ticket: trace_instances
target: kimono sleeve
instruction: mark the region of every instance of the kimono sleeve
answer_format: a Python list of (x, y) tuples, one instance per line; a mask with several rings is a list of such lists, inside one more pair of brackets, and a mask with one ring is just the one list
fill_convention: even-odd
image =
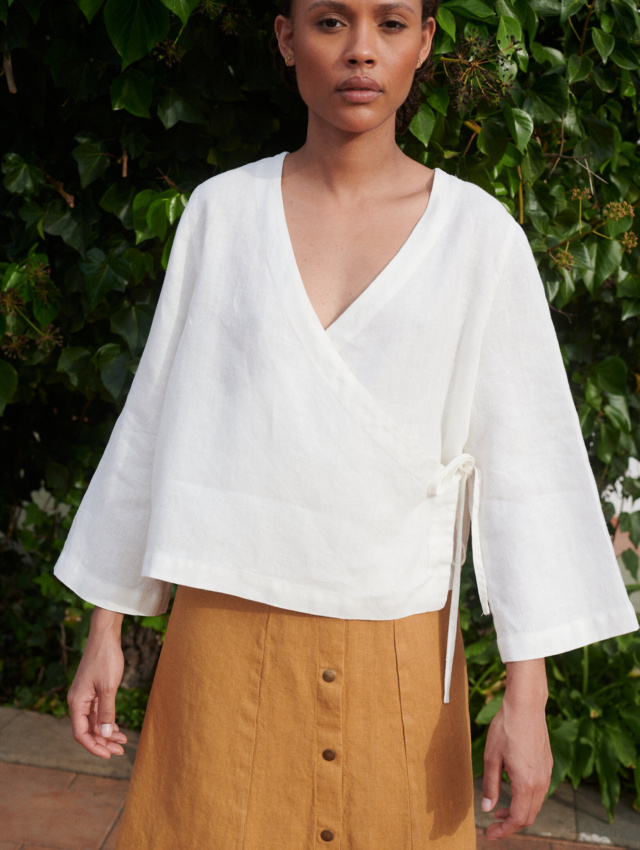
[(528, 239), (516, 222), (490, 309), (482, 343), (465, 452), (473, 455), (481, 475), (477, 528), (472, 528), (474, 551), (480, 547), (500, 653), (504, 662), (544, 657), (638, 629), (638, 621), (625, 588), (605, 520), (544, 289)]
[(165, 390), (181, 334), (184, 327), (196, 275), (195, 253), (192, 243), (190, 219), (193, 194), (178, 225), (159, 299), (148, 338), (124, 406), (116, 422), (105, 450), (75, 516), (64, 547), (54, 568), (54, 575), (83, 599), (104, 608), (130, 614), (155, 615), (167, 610), (170, 594), (170, 583), (141, 576), (151, 509), (152, 467)]

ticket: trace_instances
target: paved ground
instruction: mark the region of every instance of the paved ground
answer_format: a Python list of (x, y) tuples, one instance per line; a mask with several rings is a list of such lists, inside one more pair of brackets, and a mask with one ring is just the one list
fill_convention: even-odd
[[(123, 809), (138, 738), (137, 733), (127, 732), (129, 739), (125, 756), (108, 760), (95, 759), (72, 740), (69, 720), (0, 707), (0, 850), (114, 850), (119, 818)], [(478, 850), (593, 850), (605, 846), (610, 850), (640, 850), (640, 813), (634, 811), (627, 799), (620, 802), (613, 825), (609, 825), (597, 789), (580, 789), (577, 793), (564, 784), (545, 804), (535, 824), (524, 833), (497, 843), (488, 840), (483, 831), (493, 818), (477, 811)], [(478, 785), (477, 800), (482, 796)]]

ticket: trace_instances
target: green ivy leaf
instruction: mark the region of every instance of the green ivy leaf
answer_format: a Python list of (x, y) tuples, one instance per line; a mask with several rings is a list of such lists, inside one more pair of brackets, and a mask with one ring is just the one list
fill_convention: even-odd
[(192, 105), (180, 95), (177, 91), (170, 89), (163, 96), (158, 106), (158, 116), (167, 130), (180, 121), (187, 123), (205, 123), (204, 116)]
[(616, 45), (613, 51), (611, 52), (610, 57), (618, 67), (628, 70), (637, 70), (640, 66), (640, 59), (635, 51), (630, 48), (626, 43), (616, 41)]
[(5, 154), (3, 158), (2, 171), (5, 176), (2, 183), (9, 193), (23, 194), (30, 194), (35, 191), (37, 187), (44, 183), (44, 179), (39, 169), (29, 164), (17, 153), (10, 152)]
[(111, 331), (123, 337), (128, 346), (132, 356), (141, 351), (147, 339), (151, 325), (154, 312), (152, 307), (146, 304), (136, 305), (125, 303), (111, 318)]
[(84, 254), (88, 237), (88, 228), (78, 208), (72, 209), (63, 201), (57, 199), (48, 203), (45, 212), (43, 226), (44, 231), (52, 235), (60, 236), (64, 242), (77, 250), (80, 254)]
[(42, 328), (44, 328), (54, 320), (60, 311), (61, 306), (60, 301), (56, 299), (52, 299), (46, 304), (35, 297), (32, 303), (33, 314)]
[(147, 189), (136, 194), (133, 200), (133, 225), (136, 235), (136, 245), (155, 236), (154, 232), (149, 228), (146, 217), (148, 209), (152, 201), (158, 197), (159, 193), (151, 189)]
[(56, 368), (58, 372), (66, 374), (73, 388), (78, 388), (81, 380), (85, 380), (90, 364), (91, 353), (86, 347), (72, 346), (62, 349), (60, 354)]
[(593, 42), (604, 63), (606, 64), (608, 58), (615, 46), (615, 39), (613, 35), (607, 33), (600, 29), (592, 28), (591, 31)]
[(199, 4), (199, 0), (162, 0), (162, 3), (171, 11), (179, 17), (183, 25), (185, 26), (191, 14)]
[(588, 0), (561, 0), (560, 23), (563, 24), (568, 20), (568, 18), (580, 11), (586, 4)]
[(88, 22), (91, 23), (93, 19), (102, 6), (104, 1), (105, 0), (76, 0), (79, 7), (85, 16)]
[(84, 142), (73, 149), (71, 153), (78, 165), (79, 174), (82, 188), (86, 188), (91, 183), (103, 175), (109, 165), (109, 161), (104, 144), (101, 142)]
[(606, 465), (610, 463), (617, 448), (620, 436), (620, 431), (612, 426), (602, 422), (600, 425), (600, 430), (596, 453), (598, 458)]
[(627, 532), (632, 543), (636, 547), (640, 545), (640, 511), (636, 511), (632, 513), (622, 512), (619, 518), (621, 532), (622, 531)]
[(132, 207), (135, 191), (134, 187), (127, 182), (122, 182), (112, 183), (103, 195), (99, 202), (99, 206), (104, 210), (113, 214), (120, 220), (126, 229), (133, 229), (133, 211)]
[(551, 68), (564, 67), (566, 60), (561, 51), (555, 48), (535, 42), (531, 43), (531, 50), (535, 60), (540, 64), (549, 64)]
[(522, 109), (516, 108), (506, 103), (504, 113), (507, 125), (517, 147), (520, 152), (524, 153), (533, 132), (534, 126), (533, 120), (528, 112)]
[(85, 290), (88, 298), (89, 310), (93, 310), (104, 298), (108, 292), (114, 289), (123, 291), (128, 283), (130, 268), (128, 262), (120, 257), (107, 256), (100, 248), (93, 248), (87, 252), (87, 261), (78, 264), (84, 275), (85, 281)]
[(447, 33), (453, 41), (455, 41), (456, 35), (456, 26), (455, 17), (451, 11), (443, 4), (439, 8), (436, 20), (439, 27)]
[(94, 359), (103, 385), (114, 401), (119, 399), (132, 377), (127, 367), (129, 360), (129, 356), (117, 343), (107, 343), (99, 348), (96, 352)]
[(623, 321), (632, 318), (640, 316), (640, 299), (636, 300), (623, 300), (622, 307), (621, 317)]
[(488, 159), (486, 163), (487, 167), (491, 167), (497, 164), (505, 152), (508, 141), (506, 133), (501, 122), (493, 118), (487, 118), (482, 123), (482, 128), (477, 140), (478, 148), (487, 155)]
[(534, 184), (545, 172), (547, 164), (540, 145), (536, 140), (529, 142), (521, 167), (522, 173), (524, 180), (530, 184)]
[(166, 37), (170, 26), (170, 17), (167, 8), (156, 0), (105, 0), (104, 17), (107, 32), (112, 43), (122, 58), (122, 70), (135, 61), (143, 57), (158, 43)]
[(468, 19), (475, 19), (486, 20), (495, 18), (493, 9), (480, 0), (450, 0), (444, 4), (447, 10), (453, 13), (457, 13)]
[(606, 736), (602, 735), (598, 743), (595, 761), (603, 802), (608, 814), (609, 822), (613, 820), (615, 807), (619, 799), (620, 783), (617, 771), (618, 761), (613, 746)]
[(144, 118), (150, 118), (149, 109), (153, 94), (152, 80), (145, 74), (138, 69), (130, 68), (114, 79), (110, 87), (111, 101), (113, 110), (125, 109), (132, 114)]
[(580, 82), (588, 78), (592, 71), (594, 66), (593, 60), (588, 55), (579, 56), (573, 53), (569, 58), (567, 65), (567, 75), (569, 84)]
[(638, 581), (638, 569), (640, 562), (637, 552), (634, 549), (630, 548), (624, 551), (621, 556), (624, 565), (635, 581)]
[(590, 405), (586, 404), (581, 404), (578, 409), (578, 413), (582, 434), (585, 441), (593, 432), (595, 421), (596, 413)]
[(549, 792), (551, 793), (565, 778), (572, 762), (579, 729), (579, 722), (576, 718), (564, 719), (557, 717), (550, 717), (548, 723), (549, 734), (554, 763)]
[(584, 282), (589, 292), (593, 293), (601, 286), (604, 281), (616, 272), (620, 265), (622, 258), (622, 248), (619, 242), (613, 240), (600, 238), (592, 248), (590, 245), (590, 252), (595, 250), (595, 265), (593, 271), (585, 270), (582, 276)]
[(569, 88), (566, 79), (560, 75), (561, 68), (557, 68), (543, 74), (535, 79), (523, 102), (523, 109), (532, 115), (534, 122), (545, 123), (559, 119), (569, 109)]
[(419, 110), (410, 123), (409, 128), (410, 132), (426, 147), (427, 147), (436, 122), (436, 116), (432, 108), (427, 103), (422, 103)]
[(518, 20), (514, 17), (501, 16), (496, 36), (496, 40), (503, 53), (509, 54), (515, 50), (522, 49), (522, 29)]
[(498, 691), (490, 702), (485, 704), (476, 715), (475, 722), (480, 725), (489, 725), (501, 707), (504, 696), (504, 691)]
[(168, 264), (171, 250), (175, 236), (175, 229), (170, 233), (169, 237), (165, 243), (161, 259), (161, 264), (162, 268), (166, 271)]
[(450, 99), (449, 93), (445, 88), (439, 87), (430, 92), (427, 98), (427, 102), (438, 112), (446, 116), (448, 110)]
[(619, 356), (611, 355), (603, 359), (590, 369), (590, 374), (598, 385), (599, 389), (612, 395), (626, 395), (628, 370), (625, 361)]
[(0, 416), (4, 413), (5, 408), (11, 399), (18, 385), (18, 375), (14, 367), (5, 360), (0, 360)]
[(614, 426), (619, 430), (627, 434), (631, 432), (631, 421), (626, 396), (609, 394), (609, 403), (604, 406), (603, 411), (605, 415)]

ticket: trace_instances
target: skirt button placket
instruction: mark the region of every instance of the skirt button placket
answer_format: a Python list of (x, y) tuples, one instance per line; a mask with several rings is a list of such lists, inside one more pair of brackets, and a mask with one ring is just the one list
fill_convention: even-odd
[(342, 797), (343, 732), (342, 727), (342, 709), (346, 620), (337, 618), (318, 617), (318, 662), (316, 719), (317, 731), (317, 750), (315, 780), (315, 799), (316, 833), (321, 845), (331, 841), (333, 850), (339, 850), (342, 831), (343, 802)]

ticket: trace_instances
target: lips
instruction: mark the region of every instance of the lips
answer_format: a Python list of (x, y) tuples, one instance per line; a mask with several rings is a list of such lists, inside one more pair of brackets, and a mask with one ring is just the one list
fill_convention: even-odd
[(338, 91), (369, 91), (378, 92), (382, 91), (381, 87), (372, 77), (357, 75), (349, 78), (343, 82), (338, 87)]

